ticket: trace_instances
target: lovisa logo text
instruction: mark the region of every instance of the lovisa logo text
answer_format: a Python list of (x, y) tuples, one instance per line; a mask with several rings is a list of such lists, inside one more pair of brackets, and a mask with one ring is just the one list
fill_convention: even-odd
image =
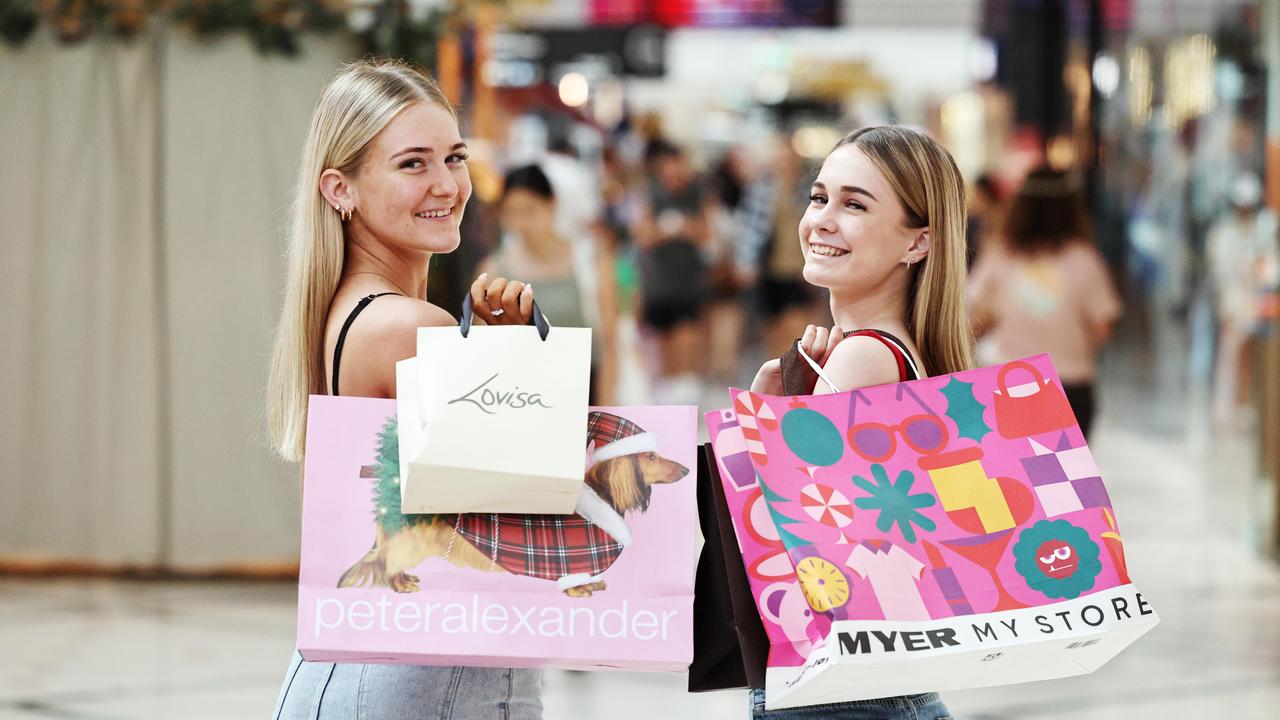
[(461, 402), (473, 404), (482, 411), (491, 415), (496, 414), (496, 410), (504, 408), (521, 409), (536, 407), (551, 409), (550, 405), (546, 404), (539, 393), (523, 391), (517, 386), (511, 390), (504, 390), (489, 386), (499, 377), (500, 373), (496, 373), (482, 383), (462, 396), (449, 401), (449, 405)]

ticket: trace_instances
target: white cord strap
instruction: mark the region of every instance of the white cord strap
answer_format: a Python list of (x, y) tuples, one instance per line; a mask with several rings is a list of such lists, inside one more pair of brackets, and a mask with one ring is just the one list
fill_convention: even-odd
[(839, 393), (841, 391), (828, 376), (820, 365), (810, 357), (803, 348), (803, 344), (798, 342), (796, 345), (798, 351), (801, 356), (810, 366), (816, 373), (821, 380), (826, 383), (832, 393)]
[[(826, 384), (832, 393), (842, 392), (827, 375), (822, 367), (807, 354), (802, 343), (797, 342), (796, 346), (800, 355)], [(921, 375), (910, 353), (902, 344), (877, 333), (877, 337), (899, 349), (907, 365), (911, 370), (914, 377), (918, 379)]]
[(459, 532), (461, 517), (461, 513), (456, 516), (455, 522), (446, 551), (442, 559), (448, 560)]

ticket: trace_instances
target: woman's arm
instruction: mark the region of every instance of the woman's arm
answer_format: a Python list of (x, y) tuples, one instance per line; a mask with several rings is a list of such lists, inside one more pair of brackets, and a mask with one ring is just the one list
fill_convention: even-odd
[(658, 243), (660, 234), (650, 201), (646, 198), (637, 201), (635, 216), (630, 225), (631, 234), (637, 249), (649, 249)]

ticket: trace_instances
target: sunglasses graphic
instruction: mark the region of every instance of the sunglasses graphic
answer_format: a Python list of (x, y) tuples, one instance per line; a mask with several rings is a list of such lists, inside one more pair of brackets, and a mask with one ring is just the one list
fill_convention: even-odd
[(924, 455), (938, 454), (945, 449), (950, 439), (949, 430), (940, 416), (925, 404), (921, 398), (908, 386), (899, 386), (897, 392), (899, 401), (905, 391), (926, 413), (911, 415), (895, 425), (878, 422), (857, 423), (856, 413), (859, 403), (871, 405), (869, 398), (859, 391), (851, 393), (847, 439), (850, 447), (864, 459), (874, 462), (882, 462), (892, 457), (897, 449), (897, 439), (899, 435), (907, 445), (917, 452)]

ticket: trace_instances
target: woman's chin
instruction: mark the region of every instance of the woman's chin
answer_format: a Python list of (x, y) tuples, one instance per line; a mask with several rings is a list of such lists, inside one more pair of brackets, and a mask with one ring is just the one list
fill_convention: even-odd
[(435, 254), (445, 254), (450, 253), (457, 249), (460, 245), (460, 233), (455, 230), (453, 233), (437, 233), (425, 239), (423, 244), (426, 251)]
[(802, 271), (802, 277), (809, 284), (818, 287), (829, 289), (834, 279), (831, 268), (822, 266), (817, 263), (806, 261)]

